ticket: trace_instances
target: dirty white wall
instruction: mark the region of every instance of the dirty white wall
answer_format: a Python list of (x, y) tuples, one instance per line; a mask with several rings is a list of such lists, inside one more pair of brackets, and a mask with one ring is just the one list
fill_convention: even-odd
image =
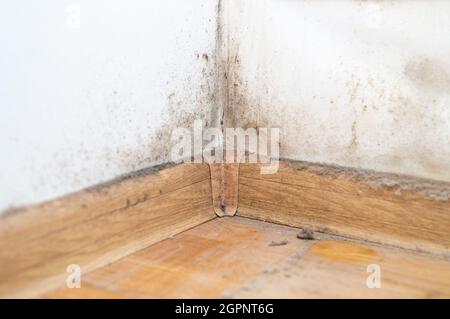
[(170, 156), (170, 135), (172, 127), (189, 125), (195, 117), (207, 120), (213, 88), (212, 84), (216, 29), (217, 1), (207, 0), (87, 0), (75, 1), (47, 0), (33, 1), (3, 0), (0, 5), (0, 147), (0, 210), (42, 201), (87, 187), (145, 167), (168, 161)]
[(355, 167), (393, 173), (398, 173), (439, 180), (450, 181), (450, 1), (442, 0), (363, 1), (329, 0), (304, 1), (300, 0), (231, 0), (224, 3), (223, 16), (224, 39), (228, 40), (226, 53), (231, 64), (231, 106), (234, 110), (236, 124), (242, 126), (278, 126), (281, 130), (281, 157), (291, 159)]
[[(445, 0), (363, 1), (337, 0), (222, 0), (218, 10), (218, 0), (134, 0), (50, 0), (32, 1), (2, 0), (0, 15), (0, 210), (50, 199), (150, 166), (170, 161), (170, 133), (174, 127), (191, 125), (198, 117), (207, 123), (221, 105), (216, 100), (217, 85), (228, 87), (230, 96), (226, 115), (233, 126), (258, 127), (278, 126), (281, 130), (281, 158), (341, 165), (450, 181), (450, 2)], [(228, 78), (222, 83), (217, 83), (215, 56), (220, 58)], [(216, 38), (218, 12), (220, 37)]]

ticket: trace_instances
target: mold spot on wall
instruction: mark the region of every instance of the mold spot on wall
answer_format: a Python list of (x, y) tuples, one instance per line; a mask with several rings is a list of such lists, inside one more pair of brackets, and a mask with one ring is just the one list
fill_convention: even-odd
[(411, 60), (407, 62), (404, 68), (404, 73), (407, 78), (417, 86), (422, 89), (427, 89), (442, 93), (450, 94), (450, 67), (447, 65), (439, 61), (427, 58), (416, 58), (418, 59)]
[[(208, 54), (204, 53), (201, 60), (206, 64), (202, 68), (202, 74), (201, 83), (199, 83), (200, 91), (191, 92), (193, 99), (186, 100), (186, 91), (180, 92), (173, 92), (167, 96), (167, 101), (168, 105), (167, 112), (163, 115), (165, 119), (164, 123), (155, 132), (145, 147), (146, 151), (150, 157), (148, 161), (156, 163), (163, 163), (171, 160), (171, 150), (175, 142), (171, 140), (172, 132), (178, 128), (183, 128), (192, 129), (193, 125), (196, 120), (203, 120), (203, 129), (210, 127), (214, 117), (215, 117), (213, 105), (217, 104), (216, 79), (216, 67), (214, 63), (208, 65), (210, 59)], [(187, 77), (185, 88), (186, 89), (190, 81)], [(190, 102), (195, 105), (185, 105)]]
[[(258, 128), (262, 127), (266, 128), (273, 124), (269, 122), (264, 113), (264, 106), (262, 103), (261, 97), (256, 97), (248, 90), (248, 83), (240, 78), (238, 69), (230, 74), (229, 81), (230, 79), (229, 90), (229, 111), (226, 115), (226, 122), (229, 127), (240, 127), (244, 129), (251, 128)], [(234, 57), (232, 61), (235, 61)]]

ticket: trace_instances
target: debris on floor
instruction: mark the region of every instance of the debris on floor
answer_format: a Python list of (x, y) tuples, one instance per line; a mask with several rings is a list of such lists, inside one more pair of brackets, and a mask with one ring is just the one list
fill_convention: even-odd
[(314, 233), (311, 229), (305, 228), (304, 228), (297, 234), (297, 238), (299, 239), (306, 240), (314, 240)]
[(273, 241), (268, 245), (270, 246), (283, 246), (288, 244), (288, 241), (286, 240), (284, 240), (280, 242)]

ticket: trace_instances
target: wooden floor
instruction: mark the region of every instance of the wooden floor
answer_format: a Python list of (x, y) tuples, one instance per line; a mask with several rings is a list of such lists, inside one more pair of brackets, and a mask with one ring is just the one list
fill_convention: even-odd
[[(354, 297), (361, 298), (393, 297), (418, 298), (450, 298), (450, 261), (437, 256), (395, 248), (348, 241), (338, 237), (315, 233), (315, 241), (296, 238), (300, 229), (238, 217), (224, 217), (210, 221), (123, 258), (111, 264), (82, 275), (82, 288), (68, 289), (63, 282), (61, 288), (48, 292), (41, 296), (45, 298), (239, 298), (279, 297), (292, 298)], [(372, 264), (380, 265), (381, 275), (381, 288), (368, 288), (366, 282), (368, 276), (367, 267)]]
[(216, 217), (213, 210), (210, 177), (208, 164), (182, 164), (149, 168), (117, 179), (49, 202), (26, 208), (16, 212), (0, 216), (0, 298), (33, 298), (39, 296), (50, 288), (58, 287), (67, 277), (66, 268), (72, 264), (77, 264), (86, 272), (102, 267), (160, 241), (212, 219)]

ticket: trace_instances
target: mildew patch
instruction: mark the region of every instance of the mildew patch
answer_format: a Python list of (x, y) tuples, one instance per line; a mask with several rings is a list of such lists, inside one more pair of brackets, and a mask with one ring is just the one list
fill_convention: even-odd
[(443, 201), (445, 202), (450, 200), (450, 183), (401, 175), (397, 174), (384, 173), (371, 170), (352, 168), (334, 165), (330, 165), (300, 161), (284, 160), (287, 165), (295, 169), (306, 170), (310, 171), (318, 175), (332, 176), (336, 178), (363, 182), (373, 189), (378, 190), (385, 188), (392, 190), (395, 194), (399, 196), (406, 192), (411, 192), (416, 193), (423, 197), (437, 201)]
[(428, 58), (421, 57), (407, 62), (404, 68), (404, 73), (407, 78), (419, 87), (439, 92), (450, 94), (450, 70), (449, 66), (439, 61)]
[[(272, 124), (266, 117), (264, 113), (264, 106), (262, 103), (261, 97), (256, 97), (251, 94), (249, 90), (247, 81), (242, 80), (239, 74), (239, 70), (235, 69), (230, 75), (229, 100), (230, 105), (229, 110), (226, 114), (226, 123), (232, 127), (240, 127), (244, 129), (251, 128), (268, 128)], [(238, 61), (238, 55), (232, 57), (232, 61)], [(233, 62), (235, 67), (237, 68), (236, 62)]]
[[(192, 129), (193, 125), (196, 120), (203, 120), (203, 129), (215, 126), (218, 109), (214, 106), (220, 104), (220, 96), (217, 83), (218, 73), (218, 62), (215, 52), (213, 54), (203, 53), (198, 62), (202, 64), (201, 69), (201, 81), (198, 87), (191, 91), (192, 98), (186, 101), (186, 88), (190, 87), (190, 79), (186, 78), (183, 92), (173, 92), (167, 96), (167, 109), (164, 115), (165, 121), (155, 132), (152, 136), (150, 141), (144, 147), (150, 158), (144, 160), (156, 163), (163, 163), (171, 160), (171, 150), (175, 142), (171, 140), (172, 132), (178, 128), (183, 128)], [(192, 105), (186, 103), (191, 101)]]
[[(170, 4), (164, 3), (147, 2), (146, 7), (121, 5), (129, 13), (124, 16), (126, 23), (117, 25), (121, 10), (102, 15), (102, 24), (92, 24), (91, 36), (80, 38), (83, 53), (72, 55), (73, 44), (70, 39), (62, 39), (59, 32), (49, 29), (41, 35), (52, 39), (38, 45), (43, 54), (37, 59), (26, 59), (27, 67), (22, 69), (35, 69), (34, 76), (40, 79), (41, 85), (22, 86), (19, 81), (10, 85), (23, 88), (23, 94), (16, 95), (13, 90), (5, 97), (13, 107), (3, 116), (5, 124), (20, 121), (24, 129), (17, 129), (17, 125), (2, 125), (2, 144), (5, 154), (2, 164), (5, 185), (11, 184), (4, 189), (0, 197), (0, 210), (6, 207), (38, 203), (103, 182), (127, 172), (132, 172), (150, 166), (170, 161), (171, 137), (172, 130), (177, 127), (189, 127), (195, 119), (201, 119), (208, 126), (215, 86), (214, 51), (216, 43), (214, 36), (216, 25), (216, 1), (201, 0), (194, 3), (180, 4), (175, 11)], [(4, 76), (14, 76), (24, 61), (12, 59), (10, 70)], [(158, 38), (164, 32), (164, 40), (155, 45), (145, 39)], [(53, 51), (53, 44), (59, 41), (57, 53), (50, 55), (44, 53)], [(102, 5), (93, 7), (94, 12), (102, 12)], [(65, 63), (67, 55), (73, 56), (70, 63)], [(98, 37), (104, 38), (101, 43), (92, 40)], [(114, 32), (114, 39), (106, 35)], [(12, 13), (19, 8), (10, 7)]]
[[(446, 6), (428, 6), (436, 17), (436, 24), (444, 27), (437, 29), (432, 18), (413, 22), (409, 17), (420, 16), (425, 4), (386, 0), (382, 1), (369, 0), (325, 5), (311, 1), (301, 1), (289, 3), (271, 1), (258, 8), (251, 1), (248, 6), (241, 2), (226, 4), (229, 21), (225, 35), (227, 71), (223, 78), (228, 91), (224, 124), (245, 128), (280, 127), (280, 155), (285, 158), (363, 168), (439, 180), (450, 181), (448, 158), (449, 151), (448, 108), (450, 66), (446, 65), (445, 54), (448, 49), (445, 32), (445, 14), (441, 14)], [(438, 51), (429, 48), (435, 38)], [(333, 6), (339, 7), (339, 15), (332, 11)], [(320, 19), (313, 19), (314, 13), (320, 13)], [(413, 29), (416, 37), (404, 31)]]

